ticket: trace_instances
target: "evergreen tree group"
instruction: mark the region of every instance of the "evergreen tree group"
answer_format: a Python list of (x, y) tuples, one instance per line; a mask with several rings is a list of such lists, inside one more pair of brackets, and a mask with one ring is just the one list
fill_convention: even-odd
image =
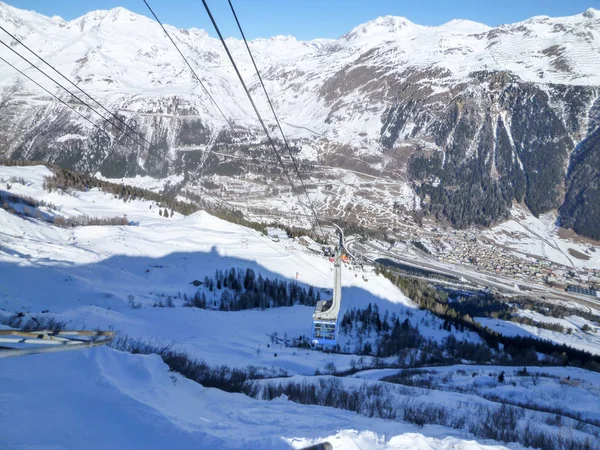
[[(379, 271), (397, 286), (422, 309), (426, 309), (445, 321), (445, 327), (454, 327), (460, 331), (470, 331), (478, 334), (482, 339), (489, 350), (493, 350), (499, 357), (497, 362), (501, 363), (524, 364), (539, 364), (538, 356), (539, 352), (548, 356), (544, 363), (571, 365), (585, 368), (589, 370), (600, 371), (600, 357), (587, 352), (570, 347), (564, 344), (558, 344), (550, 341), (527, 336), (507, 336), (499, 333), (473, 320), (469, 314), (463, 314), (456, 308), (454, 303), (448, 303), (448, 295), (423, 281), (399, 276), (386, 268)], [(460, 342), (450, 342), (453, 336), (449, 336), (445, 342), (446, 349), (457, 346), (464, 350), (470, 343)], [(480, 354), (481, 349), (471, 349)]]
[[(315, 306), (316, 302), (320, 300), (320, 291), (311, 286), (304, 288), (296, 282), (265, 278), (260, 274), (256, 275), (253, 269), (230, 268), (229, 270), (216, 269), (214, 277), (205, 276), (203, 283), (204, 288), (197, 291), (193, 298), (187, 300), (186, 305), (201, 308), (216, 308), (223, 311), (236, 311), (250, 309), (262, 309), (296, 305)], [(207, 300), (206, 290), (213, 299)]]

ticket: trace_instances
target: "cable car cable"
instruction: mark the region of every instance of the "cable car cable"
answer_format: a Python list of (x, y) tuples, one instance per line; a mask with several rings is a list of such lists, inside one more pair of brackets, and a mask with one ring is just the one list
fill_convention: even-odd
[(92, 96), (86, 92), (64, 75), (58, 70), (30, 48), (24, 43), (0, 25), (0, 29), (21, 45), (45, 64), (69, 83), (77, 89), (101, 108), (108, 113), (113, 117), (120, 122), (128, 129), (140, 137), (144, 141), (150, 145), (154, 145), (146, 139), (140, 133), (135, 130), (130, 126), (116, 114), (109, 110)]
[(133, 140), (137, 144), (144, 148), (144, 145), (140, 143), (137, 139), (133, 138), (127, 134), (124, 130), (112, 122), (83, 100), (47, 74), (38, 67), (7, 44), (0, 40), (0, 44), (4, 45), (7, 48), (29, 64), (68, 93), (76, 99), (81, 103), (91, 110), (105, 121), (120, 131), (126, 136)]
[[(309, 202), (313, 214), (317, 217), (317, 214), (313, 203), (308, 194), (308, 191), (300, 173), (299, 168), (293, 155), (273, 105), (264, 83), (261, 75), (249, 46), (249, 45), (231, 0), (228, 0), (229, 5), (238, 27), (255, 70), (260, 83), (263, 89), (264, 93), (274, 117), (284, 143), (292, 162), (298, 178), (304, 190), (304, 192)], [(317, 224), (323, 238), (325, 235), (317, 218)]]
[[(273, 152), (282, 168), (287, 179), (292, 188), (292, 192), (296, 193), (299, 202), (302, 206), (303, 204), (295, 190), (296, 191), (294, 184), (289, 175), (286, 169), (280, 154), (277, 150), (273, 140), (255, 103), (246, 85), (234, 59), (216, 22), (208, 5), (205, 0), (201, 0), (209, 17), (230, 60), (246, 94), (251, 104), (266, 135)], [(316, 211), (313, 211), (315, 218), (315, 226), (320, 227), (318, 216), (316, 215)]]

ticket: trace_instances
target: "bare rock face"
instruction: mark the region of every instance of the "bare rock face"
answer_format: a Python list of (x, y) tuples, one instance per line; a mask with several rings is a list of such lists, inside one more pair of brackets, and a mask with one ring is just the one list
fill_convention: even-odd
[[(600, 124), (600, 59), (596, 53), (600, 40), (600, 11), (591, 9), (582, 14), (563, 18), (535, 17), (524, 22), (493, 28), (472, 22), (456, 20), (438, 27), (422, 27), (400, 17), (383, 17), (361, 25), (336, 40), (299, 41), (288, 36), (256, 40), (250, 44), (285, 131), (295, 150), (306, 144), (317, 150), (317, 162), (373, 174), (385, 173), (410, 182), (421, 197), (428, 212), (461, 227), (471, 224), (489, 225), (507, 216), (513, 201), (524, 202), (535, 215), (559, 208), (562, 223), (589, 237), (600, 208), (598, 193), (598, 128)], [(220, 43), (202, 30), (169, 29), (195, 68), (218, 107), (195, 79), (156, 23), (121, 8), (108, 11), (95, 11), (70, 22), (16, 9), (0, 2), (0, 23), (125, 122), (127, 127), (100, 109), (101, 117), (83, 104), (92, 102), (81, 94), (71, 97), (4, 47), (0, 55), (76, 109), (81, 117), (5, 65), (0, 65), (0, 156), (47, 161), (85, 172), (100, 172), (108, 178), (148, 174), (159, 178), (183, 170), (231, 174), (268, 169), (269, 159), (265, 138), (237, 79), (232, 74)], [(269, 126), (274, 130), (270, 112), (241, 41), (229, 40), (230, 47)], [(9, 45), (54, 77), (60, 78), (14, 40)], [(252, 164), (232, 162), (223, 165), (215, 154), (251, 157)], [(219, 109), (236, 129), (233, 133)]]

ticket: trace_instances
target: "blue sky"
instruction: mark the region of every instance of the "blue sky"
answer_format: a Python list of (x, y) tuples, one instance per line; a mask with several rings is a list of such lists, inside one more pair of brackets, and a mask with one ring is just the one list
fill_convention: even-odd
[[(379, 0), (232, 0), (245, 32), (248, 38), (267, 37), (278, 35), (292, 35), (300, 39), (327, 38), (336, 38), (358, 25), (383, 15), (403, 16), (416, 23), (424, 25), (439, 25), (456, 18), (473, 20), (493, 26), (523, 20), (535, 15), (563, 16), (581, 13), (591, 7), (600, 9), (600, 0)], [(90, 11), (121, 6), (138, 13), (150, 15), (142, 0), (8, 0), (9, 4), (18, 8), (34, 10), (45, 15), (58, 15), (69, 21)], [(203, 28), (215, 35), (200, 0), (147, 0), (163, 22), (183, 28)], [(206, 0), (226, 36), (237, 36), (235, 25), (226, 0)]]

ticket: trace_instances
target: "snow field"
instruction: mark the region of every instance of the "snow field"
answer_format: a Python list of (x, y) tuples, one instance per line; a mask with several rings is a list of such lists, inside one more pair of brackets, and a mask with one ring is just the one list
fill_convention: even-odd
[[(115, 216), (126, 213), (133, 226), (95, 226), (66, 229), (0, 211), (0, 314), (6, 316), (22, 310), (40, 315), (42, 309), (71, 328), (112, 329), (135, 340), (166, 345), (212, 364), (244, 368), (249, 365), (285, 371), (294, 376), (291, 380), (315, 381), (314, 372), (333, 362), (338, 370), (349, 369), (353, 355), (333, 355), (281, 346), (277, 339), (310, 333), (312, 308), (298, 306), (257, 311), (228, 312), (183, 308), (181, 294), (191, 295), (198, 290), (189, 283), (213, 276), (216, 269), (250, 268), (264, 277), (294, 280), (297, 271), (300, 285), (331, 289), (332, 269), (327, 259), (309, 253), (289, 238), (276, 243), (254, 230), (247, 230), (201, 212), (186, 216), (160, 217), (148, 201), (124, 202), (97, 190), (59, 194), (42, 191), (43, 177), (50, 174), (45, 167), (0, 168), (0, 178), (23, 177), (27, 184), (14, 183), (11, 192), (54, 203), (63, 215)], [(328, 439), (336, 449), (394, 449), (409, 445), (425, 449), (499, 449), (508, 447), (476, 443), (467, 433), (439, 426), (417, 427), (383, 419), (370, 419), (355, 413), (326, 407), (298, 405), (283, 398), (268, 402), (205, 388), (171, 372), (157, 355), (132, 355), (105, 347), (85, 351), (2, 360), (0, 374), (0, 424), (0, 447), (39, 446), (75, 448), (257, 448), (278, 449), (295, 448)], [(386, 279), (371, 275), (366, 283), (359, 272), (343, 268), (343, 308), (364, 308), (370, 303), (419, 325), (424, 336), (441, 341), (448, 334), (429, 313), (421, 311)], [(465, 402), (491, 403), (475, 394), (436, 391), (417, 397), (421, 403), (460, 409)], [(582, 402), (587, 385), (574, 392), (580, 406), (573, 409), (595, 415), (593, 396)], [(152, 308), (153, 303), (172, 295), (175, 308)], [(341, 380), (349, 387), (375, 382), (361, 379), (355, 377)], [(478, 340), (474, 334), (456, 334), (459, 339)], [(129, 305), (130, 297), (142, 307), (133, 310)], [(343, 344), (354, 338), (342, 336)]]
[(208, 389), (170, 372), (157, 355), (133, 355), (102, 347), (87, 351), (40, 355), (13, 359), (2, 363), (0, 398), (2, 425), (0, 445), (5, 448), (18, 448), (24, 445), (31, 448), (124, 449), (136, 448), (209, 449), (237, 449), (258, 448), (272, 450), (286, 450), (328, 440), (333, 443), (335, 449), (392, 450), (408, 446), (425, 450), (454, 449), (458, 450), (501, 449), (508, 448), (500, 445), (483, 445), (440, 427), (428, 427), (418, 432), (416, 427), (384, 420), (371, 419), (341, 410), (296, 404), (283, 399), (268, 402), (255, 400), (240, 394), (230, 394), (214, 389)]

